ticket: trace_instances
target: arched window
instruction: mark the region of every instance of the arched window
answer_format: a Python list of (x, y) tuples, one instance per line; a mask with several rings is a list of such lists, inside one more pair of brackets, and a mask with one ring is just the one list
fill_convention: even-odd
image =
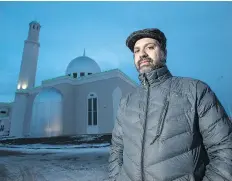
[(97, 97), (95, 93), (90, 93), (88, 96), (88, 119), (87, 117), (88, 122), (88, 126), (96, 126), (98, 123), (97, 116), (98, 118), (98, 108)]

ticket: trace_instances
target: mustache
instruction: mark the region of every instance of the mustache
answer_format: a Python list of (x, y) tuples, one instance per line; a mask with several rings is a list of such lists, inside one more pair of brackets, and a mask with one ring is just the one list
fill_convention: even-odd
[(145, 61), (152, 62), (153, 60), (149, 57), (141, 57), (138, 62), (139, 66), (141, 63), (141, 62)]

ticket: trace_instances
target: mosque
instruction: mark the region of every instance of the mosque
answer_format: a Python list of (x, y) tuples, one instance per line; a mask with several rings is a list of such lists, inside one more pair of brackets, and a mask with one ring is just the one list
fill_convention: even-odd
[(24, 42), (24, 46), (20, 69), (14, 101), (9, 103), (3, 102), (0, 103), (0, 136), (17, 138), (30, 137), (41, 137), (64, 136), (82, 134), (104, 134), (111, 133), (113, 128), (119, 103), (121, 97), (134, 90), (137, 84), (133, 81), (121, 71), (117, 69), (102, 72), (98, 64), (92, 59), (84, 54), (72, 60), (71, 60), (66, 69), (64, 75), (47, 80), (42, 81), (40, 86), (35, 87), (35, 82), (40, 44), (39, 37), (41, 26), (38, 22), (32, 21), (29, 25), (28, 37)]

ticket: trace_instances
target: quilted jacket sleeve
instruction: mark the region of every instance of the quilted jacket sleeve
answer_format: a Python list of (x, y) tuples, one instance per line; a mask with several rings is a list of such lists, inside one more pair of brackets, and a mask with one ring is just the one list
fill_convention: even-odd
[(223, 107), (209, 86), (204, 83), (200, 81), (197, 84), (197, 102), (199, 121), (199, 127), (203, 140), (204, 145), (207, 151), (209, 158), (209, 165), (206, 166), (206, 172), (203, 181), (232, 181), (232, 123), (225, 111)]
[(115, 123), (114, 128), (112, 132), (112, 137), (110, 150), (109, 163), (109, 177), (110, 181), (116, 181), (117, 178), (120, 172), (123, 161), (123, 150), (124, 146), (123, 145), (123, 139), (122, 122), (122, 118), (123, 112), (125, 105), (125, 98), (121, 99), (120, 104), (118, 109)]

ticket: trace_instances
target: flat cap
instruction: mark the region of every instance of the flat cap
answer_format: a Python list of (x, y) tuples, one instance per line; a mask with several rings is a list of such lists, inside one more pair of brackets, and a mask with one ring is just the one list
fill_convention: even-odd
[(157, 40), (160, 44), (162, 50), (165, 51), (166, 49), (166, 38), (163, 32), (156, 28), (146, 28), (148, 29), (139, 30), (132, 33), (130, 35), (127, 39), (126, 41), (126, 45), (133, 53), (134, 46), (136, 42), (140, 39), (145, 38), (152, 38)]

